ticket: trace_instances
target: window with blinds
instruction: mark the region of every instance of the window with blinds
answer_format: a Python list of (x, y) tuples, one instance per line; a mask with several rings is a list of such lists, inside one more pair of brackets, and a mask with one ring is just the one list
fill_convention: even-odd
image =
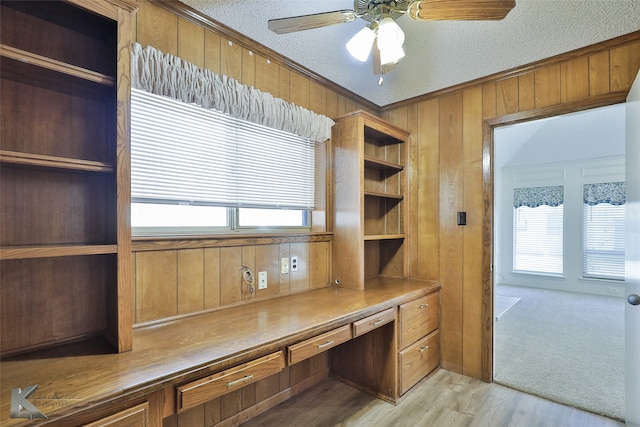
[(586, 278), (625, 280), (625, 207), (624, 203), (625, 191), (623, 182), (616, 183), (588, 184), (584, 185), (583, 224), (583, 242), (582, 275)]
[(515, 272), (559, 275), (563, 274), (563, 205), (555, 206), (542, 205), (534, 208), (523, 206), (514, 209), (513, 258), (513, 268)]
[(563, 274), (563, 241), (564, 237), (563, 228), (563, 216), (564, 186), (549, 186), (547, 187), (514, 188), (513, 271), (524, 273), (558, 275)]
[(131, 101), (131, 168), (132, 224), (133, 228), (160, 229), (167, 227), (191, 227), (197, 231), (212, 227), (225, 228), (283, 226), (308, 226), (308, 211), (314, 208), (316, 182), (315, 178), (316, 144), (310, 140), (285, 132), (231, 117), (223, 113), (132, 88)]

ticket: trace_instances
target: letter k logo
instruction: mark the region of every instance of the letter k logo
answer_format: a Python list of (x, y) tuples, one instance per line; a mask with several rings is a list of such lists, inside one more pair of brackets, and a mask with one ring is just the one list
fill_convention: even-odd
[(28, 385), (24, 390), (17, 388), (12, 389), (10, 413), (11, 418), (27, 418), (31, 420), (35, 418), (42, 418), (47, 419), (47, 417), (30, 402), (27, 399), (37, 390), (38, 386), (36, 385)]

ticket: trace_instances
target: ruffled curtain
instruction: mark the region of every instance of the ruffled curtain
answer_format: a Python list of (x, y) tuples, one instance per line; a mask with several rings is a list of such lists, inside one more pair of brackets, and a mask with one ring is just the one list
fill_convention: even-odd
[(564, 186), (548, 186), (544, 187), (514, 188), (514, 207), (517, 208), (523, 206), (534, 208), (543, 205), (547, 205), (553, 207), (563, 204), (564, 190)]
[(585, 204), (592, 206), (602, 203), (608, 203), (612, 205), (623, 205), (625, 202), (625, 182), (611, 182), (609, 183), (605, 183), (585, 184), (583, 188), (583, 199)]
[(292, 133), (315, 142), (323, 142), (331, 137), (331, 128), (334, 123), (331, 119), (248, 86), (224, 75), (215, 74), (211, 70), (203, 69), (182, 59), (162, 52), (150, 46), (144, 48), (138, 43), (134, 43), (132, 50), (132, 87), (156, 94), (170, 97), (188, 103), (193, 103), (209, 109), (215, 109), (240, 119)]

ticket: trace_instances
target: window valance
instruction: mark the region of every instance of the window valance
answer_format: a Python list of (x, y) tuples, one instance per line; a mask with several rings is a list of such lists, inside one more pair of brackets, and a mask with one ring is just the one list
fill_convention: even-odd
[(603, 203), (608, 203), (615, 206), (625, 204), (625, 182), (610, 182), (606, 183), (585, 184), (583, 187), (583, 200), (585, 204), (592, 206)]
[(555, 206), (563, 205), (564, 191), (564, 186), (546, 186), (544, 187), (514, 188), (514, 207), (517, 208), (523, 206), (534, 208), (542, 205)]
[(170, 97), (188, 103), (193, 103), (209, 109), (214, 109), (243, 120), (292, 133), (315, 142), (323, 142), (331, 137), (331, 127), (335, 124), (331, 119), (241, 83), (224, 75), (217, 74), (207, 69), (202, 69), (173, 55), (165, 54), (150, 46), (144, 48), (138, 43), (134, 43), (132, 50), (132, 87), (156, 94)]

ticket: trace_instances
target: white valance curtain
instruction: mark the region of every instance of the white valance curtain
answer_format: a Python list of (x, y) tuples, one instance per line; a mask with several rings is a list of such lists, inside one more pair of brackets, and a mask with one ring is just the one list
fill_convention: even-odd
[(170, 97), (188, 103), (196, 104), (205, 108), (218, 110), (240, 119), (292, 133), (315, 142), (323, 142), (331, 137), (331, 127), (335, 124), (331, 119), (246, 85), (224, 75), (217, 74), (207, 69), (202, 69), (173, 55), (165, 54), (150, 46), (144, 48), (138, 43), (134, 43), (132, 50), (132, 87), (156, 94)]

